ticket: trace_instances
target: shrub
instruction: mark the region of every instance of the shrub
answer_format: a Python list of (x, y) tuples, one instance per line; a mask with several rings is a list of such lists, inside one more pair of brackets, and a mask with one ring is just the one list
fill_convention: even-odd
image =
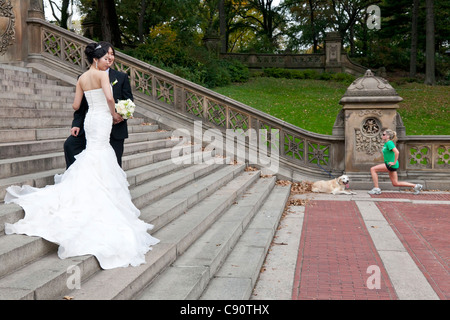
[(304, 73), (305, 79), (319, 79), (320, 74), (319, 73), (318, 71), (314, 70), (305, 70)]
[(270, 68), (265, 68), (263, 72), (262, 76), (277, 78), (296, 79), (307, 79), (320, 80), (341, 82), (349, 84), (355, 80), (355, 76), (345, 73), (332, 73), (326, 72), (320, 73), (316, 70), (300, 70), (292, 69)]
[(331, 75), (331, 78), (333, 81), (347, 83), (349, 84), (353, 82), (356, 78), (356, 77), (350, 74), (344, 73), (335, 73)]
[(245, 82), (249, 80), (250, 74), (248, 67), (243, 64), (239, 61), (234, 59), (229, 59), (231, 60), (221, 60), (221, 61), (230, 73), (232, 83), (233, 82)]
[(124, 53), (163, 69), (176, 75), (188, 80), (207, 87), (214, 87), (227, 85), (233, 82), (243, 82), (248, 80), (250, 76), (248, 68), (237, 60), (223, 60), (211, 53), (204, 47), (191, 43), (188, 45), (181, 45), (182, 40), (177, 39), (176, 33), (170, 29), (167, 25), (153, 27), (146, 43), (141, 44), (134, 49), (124, 50)]

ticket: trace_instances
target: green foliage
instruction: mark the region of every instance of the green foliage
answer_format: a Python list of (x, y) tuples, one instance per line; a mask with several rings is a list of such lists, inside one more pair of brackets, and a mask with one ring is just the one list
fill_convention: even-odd
[(316, 70), (299, 70), (293, 69), (271, 68), (267, 68), (263, 70), (263, 76), (276, 78), (295, 79), (302, 79), (325, 80), (329, 80), (339, 82), (347, 83), (349, 84), (355, 80), (355, 77), (349, 74), (343, 73), (339, 73), (323, 72), (321, 73)]
[(247, 67), (238, 61), (234, 60), (222, 60), (202, 46), (193, 44), (187, 45), (184, 40), (179, 38), (176, 32), (166, 25), (156, 27), (151, 30), (146, 43), (138, 45), (135, 49), (127, 49), (123, 52), (138, 59), (166, 70), (188, 80), (207, 87), (212, 87), (228, 85), (233, 82), (241, 82), (249, 80), (249, 72)]

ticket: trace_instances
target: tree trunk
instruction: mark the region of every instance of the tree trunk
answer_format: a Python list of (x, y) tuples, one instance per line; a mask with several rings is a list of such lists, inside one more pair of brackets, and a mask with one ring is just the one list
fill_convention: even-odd
[(68, 29), (68, 23), (69, 15), (68, 11), (69, 5), (70, 0), (64, 0), (62, 1), (61, 14), (61, 27), (65, 29)]
[(147, 8), (147, 4), (148, 4), (146, 0), (141, 0), (141, 5), (140, 12), (138, 20), (138, 32), (139, 42), (142, 43), (144, 42), (144, 25), (145, 13)]
[(219, 0), (219, 5), (218, 3), (219, 9), (219, 19), (220, 39), (220, 52), (225, 54), (228, 50), (227, 46), (226, 25), (226, 17), (225, 4), (225, 0)]
[(417, 50), (418, 36), (418, 32), (417, 30), (418, 24), (419, 4), (420, 0), (414, 0), (413, 7), (412, 18), (411, 39), (411, 45), (410, 66), (410, 77), (414, 77), (416, 76), (417, 68)]
[(435, 38), (434, 31), (435, 33), (434, 22), (434, 17), (433, 0), (426, 0), (426, 71), (425, 84), (431, 85), (435, 85)]
[[(63, 0), (61, 5), (61, 9), (54, 1), (49, 1), (50, 6), (52, 11), (52, 15), (62, 28), (67, 29), (68, 29), (68, 24), (67, 24), (69, 16), (68, 9), (70, 2), (70, 0)], [(59, 18), (57, 14), (55, 11), (55, 7), (60, 12), (60, 16)]]
[(312, 0), (309, 0), (310, 13), (310, 17), (311, 31), (313, 39), (313, 53), (317, 53), (318, 51), (318, 38), (316, 34), (315, 21), (314, 16), (315, 14), (314, 9), (315, 11), (314, 6)]
[(99, 16), (101, 21), (102, 39), (104, 41), (110, 42), (114, 47), (122, 48), (122, 45), (119, 28), (117, 14), (115, 9), (115, 5), (114, 1), (104, 0), (98, 0), (98, 6)]

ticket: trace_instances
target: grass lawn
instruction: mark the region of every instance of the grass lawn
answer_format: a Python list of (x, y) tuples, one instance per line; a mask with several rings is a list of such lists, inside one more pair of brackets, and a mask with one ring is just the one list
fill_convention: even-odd
[[(330, 134), (337, 115), (342, 107), (339, 103), (349, 84), (334, 81), (312, 80), (303, 80), (276, 78), (259, 77), (250, 79), (247, 83), (215, 88), (214, 91), (241, 102), (297, 126), (310, 131), (323, 134)], [(450, 86), (428, 86), (416, 83), (408, 83), (399, 86), (392, 84), (397, 92), (404, 100), (400, 105), (399, 111), (405, 125), (407, 135), (450, 135)]]

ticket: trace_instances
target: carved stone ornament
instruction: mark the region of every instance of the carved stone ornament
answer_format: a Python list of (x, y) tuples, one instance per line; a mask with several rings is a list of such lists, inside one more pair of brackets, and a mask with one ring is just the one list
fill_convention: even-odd
[(381, 133), (381, 125), (377, 118), (368, 118), (363, 121), (360, 129), (355, 129), (356, 150), (372, 155), (381, 150), (383, 144), (380, 133)]
[(0, 0), (0, 55), (4, 55), (6, 53), (7, 47), (13, 44), (15, 40), (15, 17), (12, 6), (10, 2), (5, 0)]
[(379, 110), (362, 110), (357, 114), (361, 117), (372, 114), (377, 115), (380, 117), (382, 116), (382, 112)]
[(366, 103), (364, 102), (376, 103), (380, 102), (385, 103), (389, 102), (392, 103), (397, 103), (403, 100), (389, 83), (386, 79), (374, 75), (371, 70), (367, 70), (364, 76), (357, 79), (349, 86), (339, 103), (341, 104), (350, 103)]
[(330, 61), (337, 61), (338, 48), (336, 47), (339, 45), (335, 44), (331, 44), (330, 47)]

